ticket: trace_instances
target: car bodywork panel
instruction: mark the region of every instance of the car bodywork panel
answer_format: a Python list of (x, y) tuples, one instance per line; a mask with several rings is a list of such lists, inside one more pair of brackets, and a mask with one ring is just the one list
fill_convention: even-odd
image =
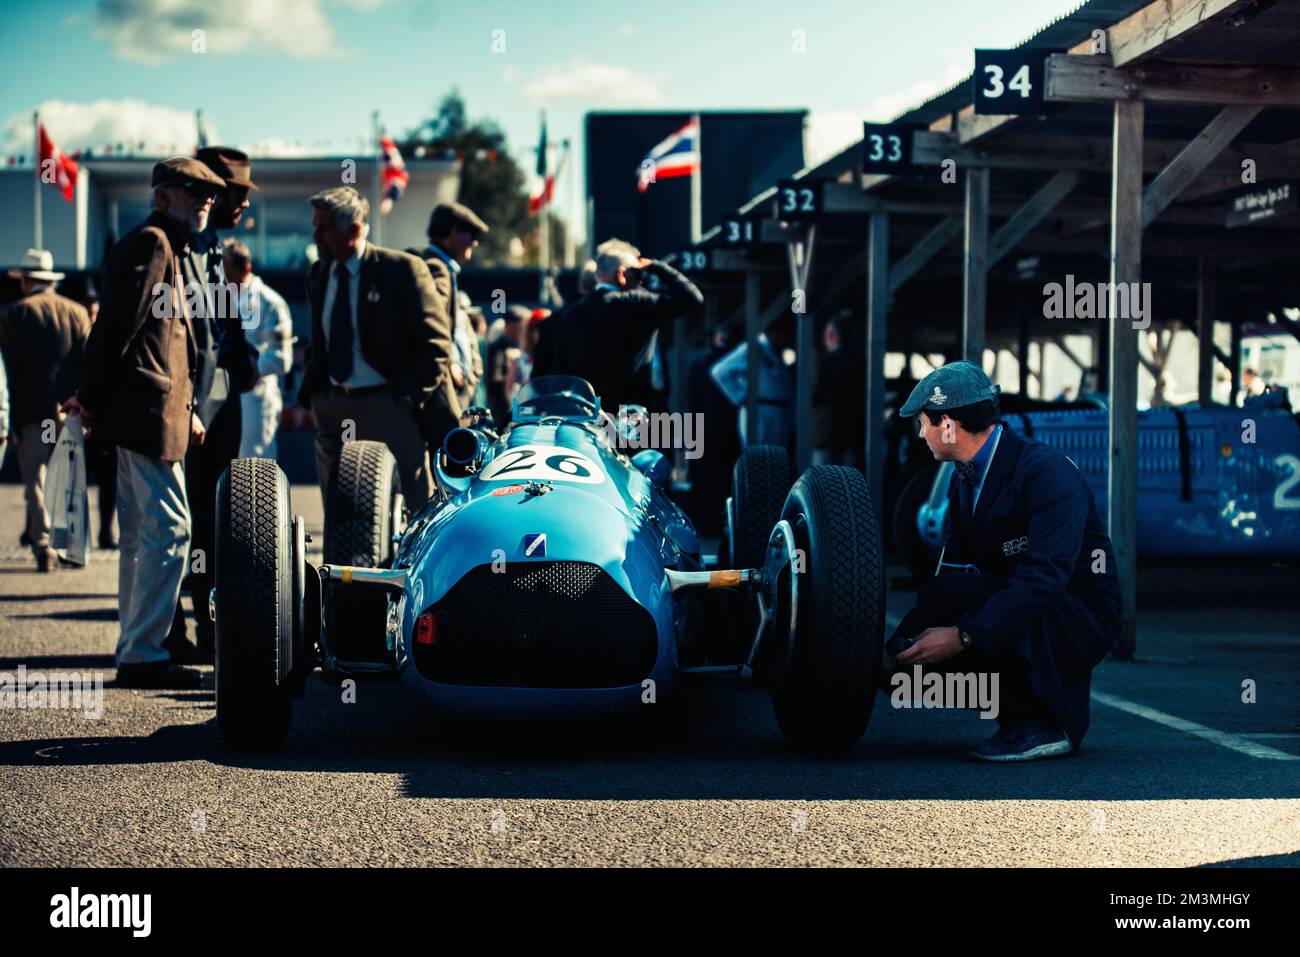
[[(559, 710), (569, 713), (623, 709), (670, 690), (691, 632), (689, 601), (673, 597), (663, 569), (700, 569), (700, 549), (695, 529), (683, 511), (609, 440), (613, 431), (594, 423), (555, 418), (514, 425), (488, 446), (475, 473), (458, 483), (439, 481), (452, 489), (413, 518), (400, 543), (395, 564), (409, 572), (401, 603), (395, 660), (403, 680), (444, 710), (496, 714)], [(559, 562), (595, 565), (652, 617), (658, 642), (653, 667), (638, 681), (613, 687), (572, 688), (469, 685), (431, 681), (413, 665), (413, 633), (419, 614), (435, 605), (475, 569), (516, 573), (524, 566)], [(580, 617), (570, 623), (575, 630), (585, 627)]]

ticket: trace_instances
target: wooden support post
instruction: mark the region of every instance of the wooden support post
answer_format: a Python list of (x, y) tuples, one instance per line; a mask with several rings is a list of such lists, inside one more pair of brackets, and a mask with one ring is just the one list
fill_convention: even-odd
[(1142, 165), (1144, 102), (1125, 100), (1114, 103), (1110, 255), (1110, 280), (1107, 314), (1110, 318), (1109, 355), (1109, 401), (1108, 522), (1123, 605), (1120, 637), (1113, 654), (1120, 659), (1132, 658), (1136, 647), (1136, 572), (1137, 398), (1138, 330), (1129, 317), (1116, 317), (1117, 291), (1122, 284), (1127, 288), (1141, 281), (1141, 248), (1143, 221)]
[(1201, 257), (1198, 261), (1197, 302), (1198, 324), (1198, 401), (1202, 407), (1207, 408), (1213, 403), (1214, 337), (1216, 302), (1216, 276), (1213, 260)]
[(964, 230), (963, 314), (962, 319), (962, 356), (982, 366), (985, 338), (987, 299), (989, 170), (985, 168), (971, 168), (967, 170)]
[(889, 241), (889, 217), (887, 212), (874, 212), (869, 216), (866, 273), (866, 417), (865, 421), (864, 470), (879, 519), (883, 521), (884, 468), (885, 356), (888, 309), (890, 294), (888, 245)]
[(795, 474), (801, 474), (812, 462), (812, 429), (813, 423), (812, 398), (816, 368), (816, 352), (813, 317), (808, 307), (809, 293), (815, 244), (816, 225), (812, 223), (801, 240), (787, 242), (788, 263), (790, 271), (792, 294), (802, 299), (801, 307), (795, 312), (796, 332), (795, 431), (794, 456)]
[(747, 447), (757, 443), (760, 380), (759, 367), (759, 348), (758, 337), (763, 330), (760, 312), (760, 276), (757, 271), (749, 270), (745, 274), (745, 301), (747, 360), (747, 381), (745, 402), (746, 424), (744, 439)]

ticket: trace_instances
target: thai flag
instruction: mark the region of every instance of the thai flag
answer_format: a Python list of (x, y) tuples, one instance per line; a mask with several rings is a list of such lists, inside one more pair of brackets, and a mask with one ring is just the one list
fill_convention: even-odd
[(693, 118), (652, 149), (641, 162), (637, 172), (637, 191), (644, 193), (650, 184), (660, 179), (698, 174), (700, 167), (698, 121)]
[(409, 181), (409, 173), (405, 170), (404, 162), (394, 140), (385, 134), (381, 137), (383, 193), (381, 197), (380, 212), (385, 215), (390, 212), (395, 202), (402, 194)]

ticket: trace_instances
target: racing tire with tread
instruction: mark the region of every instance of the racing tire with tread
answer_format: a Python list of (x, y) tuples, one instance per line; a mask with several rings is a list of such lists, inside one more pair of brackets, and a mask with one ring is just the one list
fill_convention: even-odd
[[(730, 541), (720, 550), (727, 553), (728, 563), (725, 567), (745, 569), (761, 567), (764, 563), (768, 539), (777, 520), (793, 480), (791, 464), (785, 447), (770, 445), (754, 445), (745, 450), (733, 467), (729, 524)], [(727, 648), (725, 658), (742, 661), (747, 654), (759, 621), (757, 602), (752, 594), (742, 593), (730, 596), (733, 612), (732, 647)]]
[(938, 556), (923, 539), (917, 525), (918, 511), (927, 502), (936, 475), (939, 469), (939, 463), (932, 463), (915, 474), (905, 483), (897, 498), (892, 517), (892, 537), (900, 556), (907, 565), (915, 582), (924, 583), (933, 576)]
[(780, 516), (791, 524), (797, 547), (803, 551), (804, 569), (799, 574), (799, 609), (792, 649), (786, 632), (776, 625), (764, 641), (770, 648), (770, 686), (776, 719), (788, 743), (797, 750), (820, 754), (842, 754), (852, 749), (866, 730), (877, 691), (884, 629), (886, 582), (882, 539), (870, 490), (862, 473), (853, 467), (812, 466), (795, 482)]
[(216, 708), (219, 731), (226, 742), (240, 749), (274, 749), (282, 743), (291, 725), (294, 678), (293, 530), (288, 479), (273, 460), (252, 458), (234, 460), (218, 481), (214, 568), (216, 596)]
[[(327, 499), (323, 556), (324, 564), (370, 567), (390, 567), (394, 556), (393, 517), (395, 497), (400, 494), (400, 480), (396, 460), (384, 443), (372, 441), (345, 442), (330, 477)], [(333, 655), (342, 660), (379, 661), (387, 656), (385, 633), (387, 598), (381, 591), (363, 586), (330, 584), (325, 631)]]

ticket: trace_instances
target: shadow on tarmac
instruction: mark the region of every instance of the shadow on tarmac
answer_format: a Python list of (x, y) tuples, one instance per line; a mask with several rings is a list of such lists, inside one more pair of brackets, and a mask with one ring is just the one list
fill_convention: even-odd
[[(221, 743), (215, 720), (166, 726), (146, 737), (72, 737), (0, 742), (0, 766), (105, 765), (205, 761), (227, 767), (306, 772), (403, 774), (403, 796), (414, 799), (709, 800), (1059, 800), (1088, 801), (1276, 798), (1300, 796), (1293, 763), (1256, 760), (1137, 721), (1110, 722), (1071, 759), (991, 767), (964, 759), (967, 748), (993, 731), (993, 722), (956, 712), (899, 713), (880, 695), (870, 728), (850, 755), (836, 759), (806, 757), (787, 750), (773, 719), (766, 691), (713, 686), (690, 688), (684, 696), (684, 727), (623, 720), (472, 722), (437, 717), (404, 689), (388, 684), (360, 684), (357, 704), (341, 704), (338, 691), (313, 679), (297, 705), (294, 727), (282, 750), (268, 753), (236, 752)], [(210, 690), (161, 694), (186, 710), (213, 708)]]

